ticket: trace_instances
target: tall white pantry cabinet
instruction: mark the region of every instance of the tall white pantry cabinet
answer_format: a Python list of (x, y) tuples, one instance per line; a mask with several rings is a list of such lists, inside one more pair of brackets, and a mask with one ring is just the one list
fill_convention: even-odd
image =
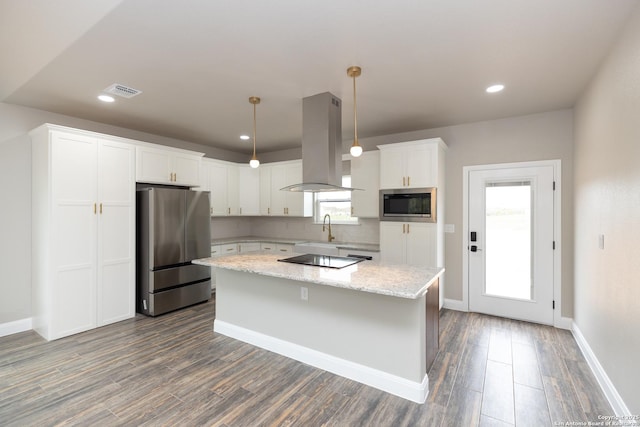
[[(436, 222), (403, 222), (385, 221), (380, 217), (380, 239), (381, 257), (383, 261), (394, 263), (434, 267), (432, 266), (444, 267), (445, 263), (444, 255), (445, 185), (445, 163), (447, 146), (441, 138), (427, 139), (382, 145), (378, 146), (380, 153), (380, 189), (399, 189), (436, 187)], [(446, 272), (440, 279), (439, 306), (443, 307)]]
[(52, 125), (43, 125), (30, 133), (32, 140), (32, 272), (33, 328), (48, 341), (133, 317), (135, 313), (135, 147), (114, 137), (113, 141), (91, 133)]

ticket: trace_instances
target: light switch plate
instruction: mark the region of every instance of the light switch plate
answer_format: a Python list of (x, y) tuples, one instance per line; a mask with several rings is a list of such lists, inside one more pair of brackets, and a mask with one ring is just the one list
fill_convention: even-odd
[(453, 224), (445, 224), (444, 228), (444, 232), (447, 233), (454, 233), (455, 231), (455, 225)]

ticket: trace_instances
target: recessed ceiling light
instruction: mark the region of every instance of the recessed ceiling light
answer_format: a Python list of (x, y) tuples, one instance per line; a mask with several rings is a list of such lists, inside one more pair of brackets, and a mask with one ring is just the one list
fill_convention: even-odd
[(250, 138), (250, 136), (246, 135), (241, 135), (240, 138), (242, 140), (249, 140)]
[(110, 103), (115, 101), (115, 100), (112, 96), (101, 94), (103, 95), (99, 95), (98, 98), (100, 101)]
[(502, 91), (504, 89), (504, 85), (500, 84), (496, 84), (486, 88), (486, 92), (489, 93), (494, 93)]

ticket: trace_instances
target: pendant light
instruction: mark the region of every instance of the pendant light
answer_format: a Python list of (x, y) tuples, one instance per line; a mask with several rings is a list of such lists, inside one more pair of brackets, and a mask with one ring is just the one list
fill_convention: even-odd
[(356, 77), (361, 76), (361, 68), (357, 66), (352, 66), (347, 69), (347, 75), (353, 78), (353, 91), (354, 97), (353, 101), (354, 115), (354, 138), (353, 143), (350, 149), (350, 154), (354, 157), (358, 157), (362, 154), (363, 150), (362, 146), (359, 145), (357, 133), (357, 115), (356, 92)]
[(253, 104), (253, 155), (249, 163), (251, 168), (259, 168), (260, 163), (256, 156), (256, 106), (261, 101), (259, 97), (250, 97), (249, 100), (250, 103)]

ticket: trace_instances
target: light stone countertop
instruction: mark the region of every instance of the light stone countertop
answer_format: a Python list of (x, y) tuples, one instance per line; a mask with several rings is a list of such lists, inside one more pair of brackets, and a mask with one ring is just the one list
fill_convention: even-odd
[(213, 267), (318, 284), (409, 299), (417, 299), (426, 294), (429, 287), (435, 280), (443, 274), (445, 268), (437, 267), (420, 267), (386, 264), (376, 261), (367, 260), (341, 269), (337, 269), (280, 262), (277, 260), (284, 257), (280, 254), (256, 252), (251, 253), (193, 260), (194, 264), (213, 266)]
[[(319, 242), (302, 239), (296, 239), (276, 238), (252, 236), (245, 236), (241, 237), (225, 238), (211, 240), (211, 245), (260, 242), (276, 244), (280, 243), (283, 244), (312, 243), (329, 243), (325, 241)], [(369, 243), (345, 242), (334, 242), (336, 241), (330, 243), (333, 244), (339, 249), (355, 250), (373, 252), (379, 252), (380, 250), (378, 244)]]

